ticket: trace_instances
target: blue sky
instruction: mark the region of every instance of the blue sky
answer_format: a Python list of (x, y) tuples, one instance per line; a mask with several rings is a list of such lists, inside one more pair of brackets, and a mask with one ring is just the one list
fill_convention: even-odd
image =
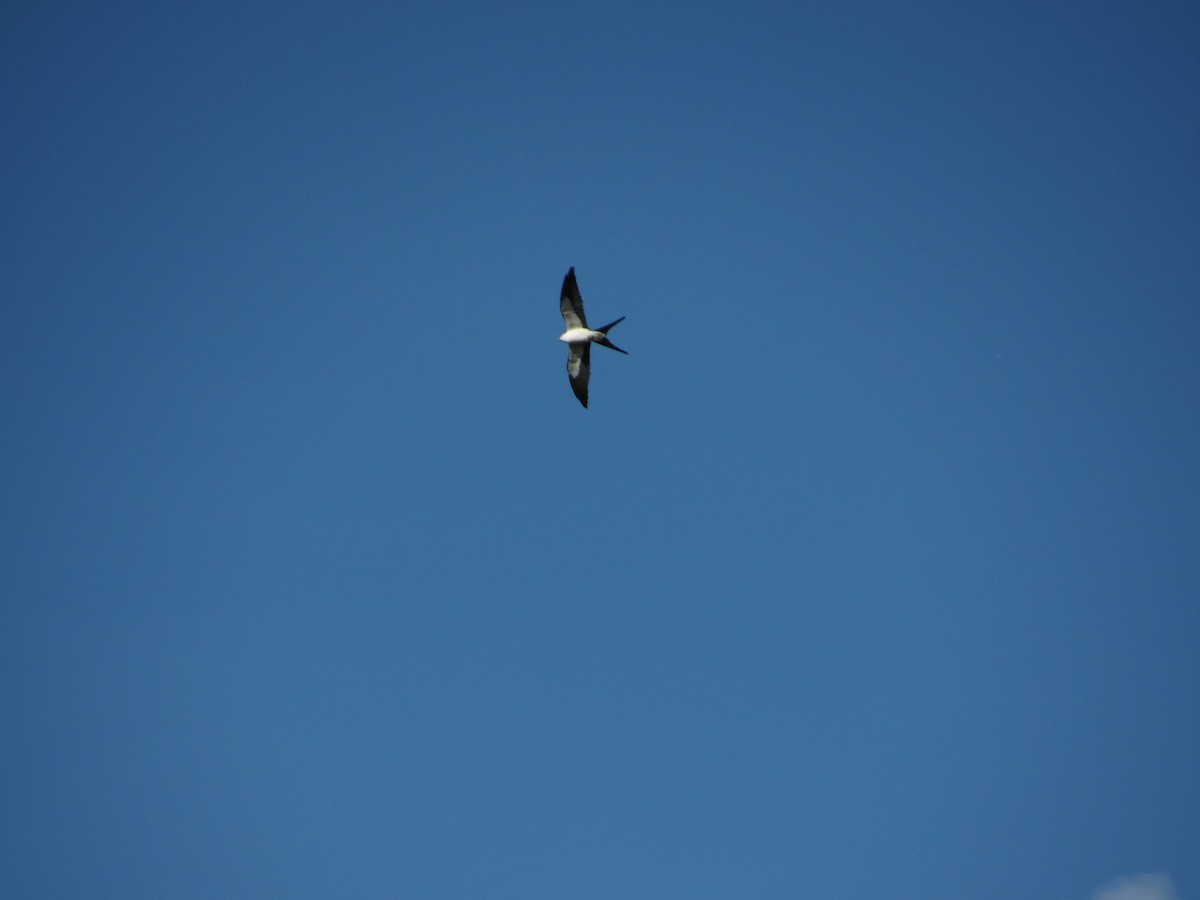
[[(1200, 15), (1192, 3), (382, 5), (10, 3), (0, 15), (2, 493), (0, 497), (0, 886), (7, 897), (328, 896), (1070, 898), (1200, 896), (1200, 377)], [(588, 411), (570, 393), (556, 296), (573, 265), (593, 324), (628, 315), (616, 341), (630, 356), (596, 350)]]

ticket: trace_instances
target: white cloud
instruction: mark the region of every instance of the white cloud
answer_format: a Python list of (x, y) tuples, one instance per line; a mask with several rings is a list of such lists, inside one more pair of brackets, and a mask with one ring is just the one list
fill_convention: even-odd
[(1179, 900), (1169, 876), (1162, 873), (1147, 873), (1120, 879), (1096, 891), (1093, 895), (1093, 900)]

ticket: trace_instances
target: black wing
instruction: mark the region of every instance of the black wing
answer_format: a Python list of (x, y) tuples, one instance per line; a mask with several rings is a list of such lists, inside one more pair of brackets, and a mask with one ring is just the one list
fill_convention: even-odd
[(588, 407), (588, 384), (590, 376), (590, 343), (569, 344), (569, 356), (567, 365), (571, 386), (576, 396), (584, 407)]
[(579, 327), (588, 328), (586, 321), (583, 303), (578, 287), (573, 267), (567, 273), (563, 283), (560, 299), (560, 307), (567, 330)]

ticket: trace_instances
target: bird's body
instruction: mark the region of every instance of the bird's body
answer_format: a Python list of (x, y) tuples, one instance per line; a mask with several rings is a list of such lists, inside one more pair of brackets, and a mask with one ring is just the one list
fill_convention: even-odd
[(591, 342), (603, 336), (601, 333), (593, 331), (585, 327), (578, 327), (576, 328), (570, 328), (560, 336), (559, 340), (569, 344), (578, 344)]
[(595, 343), (627, 355), (625, 351), (612, 344), (607, 337), (607, 332), (624, 320), (625, 316), (596, 331), (587, 326), (582, 300), (572, 266), (565, 277), (560, 298), (560, 307), (566, 328), (559, 340), (569, 345), (569, 356), (567, 366), (572, 389), (583, 406), (588, 407), (588, 384), (590, 376), (590, 345)]

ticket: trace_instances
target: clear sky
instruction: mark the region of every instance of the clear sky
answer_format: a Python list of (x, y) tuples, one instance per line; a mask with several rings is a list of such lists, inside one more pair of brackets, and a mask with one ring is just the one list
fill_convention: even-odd
[[(7, 897), (478, 897), (1165, 898), (1200, 898), (1200, 13), (1192, 2), (527, 4), (75, 3), (7, 3), (0, 15), (0, 456), (0, 893)], [(574, 265), (593, 325), (628, 316), (613, 338), (630, 356), (595, 349), (588, 411), (569, 388), (557, 292)]]

